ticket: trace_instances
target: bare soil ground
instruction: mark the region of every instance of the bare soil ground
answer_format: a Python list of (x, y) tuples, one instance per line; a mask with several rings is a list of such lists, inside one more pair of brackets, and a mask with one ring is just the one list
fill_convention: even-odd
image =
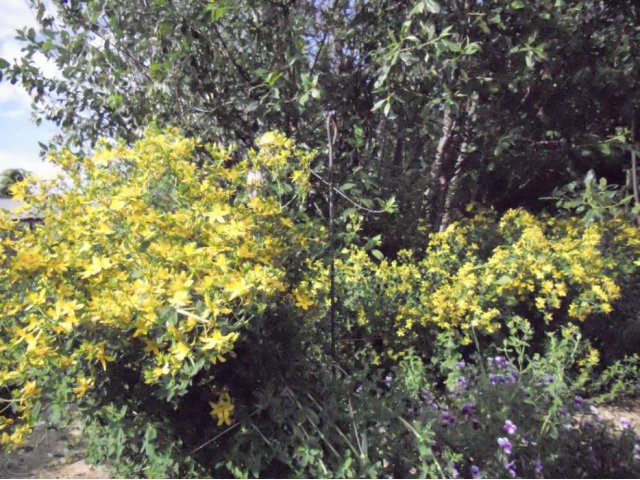
[(612, 422), (618, 429), (622, 429), (621, 423), (621, 419), (626, 418), (631, 424), (631, 428), (634, 429), (637, 434), (640, 435), (640, 398), (637, 398), (620, 402), (615, 405), (609, 405), (596, 407), (596, 413), (600, 414), (603, 418)]
[(9, 454), (0, 454), (0, 478), (68, 478), (75, 479), (80, 478), (87, 479), (110, 478), (109, 471), (103, 467), (93, 467), (85, 462), (85, 453), (82, 443), (82, 428), (78, 425), (73, 425), (66, 429), (47, 428), (44, 424), (38, 424), (31, 436), (29, 444)]

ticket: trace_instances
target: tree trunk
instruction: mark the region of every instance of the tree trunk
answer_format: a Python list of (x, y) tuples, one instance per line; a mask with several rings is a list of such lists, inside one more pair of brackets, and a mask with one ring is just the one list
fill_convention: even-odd
[(457, 152), (460, 142), (457, 134), (458, 126), (460, 122), (460, 115), (454, 111), (451, 107), (446, 107), (444, 114), (442, 133), (439, 140), (434, 161), (431, 167), (429, 186), (425, 192), (426, 202), (426, 220), (428, 225), (437, 230), (441, 220), (444, 207), (446, 192), (454, 170), (455, 160), (457, 156)]
[(478, 96), (475, 92), (468, 101), (467, 112), (460, 132), (461, 142), (458, 154), (455, 163), (454, 172), (452, 177), (446, 190), (443, 215), (439, 230), (442, 231), (454, 220), (455, 213), (461, 202), (460, 195), (462, 191), (462, 182), (465, 164), (472, 150), (469, 140), (473, 124), (476, 118), (476, 111), (478, 100)]

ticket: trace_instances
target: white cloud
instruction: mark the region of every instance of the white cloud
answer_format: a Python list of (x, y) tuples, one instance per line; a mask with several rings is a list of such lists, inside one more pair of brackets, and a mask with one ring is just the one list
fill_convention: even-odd
[[(16, 39), (16, 29), (26, 27), (38, 28), (34, 13), (29, 9), (28, 0), (0, 0), (3, 9), (0, 18), (0, 57), (12, 62), (23, 56), (23, 44)], [(31, 99), (28, 93), (19, 85), (13, 85), (4, 80), (0, 85), (0, 118), (15, 118), (29, 115), (31, 111)], [(45, 76), (50, 78), (61, 77), (61, 72), (53, 62), (38, 52), (33, 58), (33, 65), (39, 69)]]
[(0, 85), (0, 109), (4, 109), (5, 107), (14, 108), (18, 106), (28, 109), (31, 103), (31, 99), (27, 92), (19, 85), (13, 85), (7, 82), (2, 82)]
[(30, 172), (34, 175), (43, 178), (51, 178), (62, 171), (59, 167), (49, 162), (44, 161), (37, 158), (28, 158), (19, 153), (8, 151), (0, 150), (0, 172), (6, 169), (13, 168), (21, 168)]
[(37, 27), (35, 16), (31, 11), (26, 0), (2, 0), (2, 14), (0, 17), (0, 39), (4, 39), (5, 37), (12, 38), (16, 35), (16, 29), (24, 27)]
[(19, 58), (23, 55), (21, 43), (17, 40), (11, 37), (0, 37), (0, 57), (5, 59), (11, 62)]
[[(15, 61), (23, 56), (22, 49), (24, 45), (15, 38), (15, 30), (23, 26), (30, 26), (38, 29), (35, 19), (26, 2), (28, 0), (0, 0), (6, 2), (10, 3), (9, 14), (0, 18), (0, 57), (10, 61)], [(33, 62), (36, 67), (48, 77), (55, 77), (60, 75), (60, 71), (54, 62), (48, 59), (41, 53), (37, 53), (33, 58)]]
[[(52, 132), (37, 127), (28, 121), (31, 111), (31, 104), (32, 100), (29, 95), (19, 84), (13, 85), (5, 80), (0, 83), (0, 125), (2, 129), (0, 136), (0, 171), (10, 168), (22, 168), (40, 177), (52, 177), (61, 171), (54, 165), (39, 158), (38, 154), (37, 139), (49, 136)], [(39, 29), (34, 14), (29, 7), (29, 0), (0, 0), (0, 57), (12, 62), (21, 57), (23, 44), (16, 39), (16, 30), (25, 27)], [(55, 64), (40, 54), (36, 54), (33, 59), (33, 64), (47, 76), (55, 76), (60, 74)]]
[(29, 112), (23, 108), (15, 108), (17, 109), (9, 110), (4, 110), (4, 109), (0, 111), (0, 118), (9, 119), (14, 119), (20, 117), (26, 116)]

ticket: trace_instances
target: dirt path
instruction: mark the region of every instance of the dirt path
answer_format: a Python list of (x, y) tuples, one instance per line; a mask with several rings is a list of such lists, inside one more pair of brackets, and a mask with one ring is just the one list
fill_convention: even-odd
[(625, 419), (630, 422), (630, 427), (640, 436), (640, 397), (613, 405), (599, 406), (595, 408), (597, 413), (607, 420), (613, 423), (617, 429), (622, 429), (621, 421)]
[(85, 453), (82, 443), (82, 432), (79, 425), (74, 425), (66, 429), (47, 428), (44, 424), (38, 424), (32, 434), (28, 445), (8, 454), (0, 453), (0, 478), (78, 478), (93, 479), (110, 477), (108, 470), (101, 467), (92, 467), (84, 461)]

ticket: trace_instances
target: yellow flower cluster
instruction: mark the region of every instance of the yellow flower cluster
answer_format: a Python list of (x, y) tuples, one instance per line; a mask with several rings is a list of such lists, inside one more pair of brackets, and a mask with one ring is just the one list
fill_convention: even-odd
[(523, 210), (508, 211), (498, 223), (491, 215), (481, 214), (470, 220), (452, 225), (443, 232), (432, 235), (424, 253), (400, 252), (397, 260), (376, 263), (362, 250), (354, 248), (344, 252), (337, 266), (340, 294), (353, 317), (361, 327), (368, 328), (372, 337), (383, 337), (385, 345), (396, 346), (395, 351), (401, 350), (421, 328), (432, 326), (460, 331), (462, 343), (472, 342), (473, 332), (489, 334), (499, 331), (508, 320), (522, 314), (542, 322), (582, 320), (596, 313), (607, 314), (613, 310), (612, 302), (620, 296), (620, 289), (614, 278), (624, 269), (638, 269), (640, 254), (637, 229), (618, 220), (602, 225), (585, 226), (575, 219), (560, 219), (537, 217)]
[[(299, 284), (293, 284), (288, 271), (293, 257), (304, 258), (317, 242), (318, 233), (309, 236), (310, 222), (303, 213), (312, 155), (297, 149), (292, 142), (276, 132), (266, 133), (241, 161), (234, 152), (215, 145), (201, 145), (172, 131), (150, 132), (133, 146), (102, 141), (93, 157), (84, 159), (64, 150), (51, 157), (67, 172), (57, 182), (46, 184), (27, 181), (15, 187), (16, 195), (41, 214), (44, 221), (31, 231), (0, 215), (0, 309), (3, 319), (0, 329), (0, 445), (20, 444), (41, 395), (69, 395), (76, 400), (87, 397), (114, 361), (135, 365), (145, 383), (163, 385), (167, 392), (186, 382), (201, 368), (228, 360), (240, 335), (240, 328), (275, 302), (286, 301), (304, 311), (314, 304)], [(228, 392), (217, 417), (228, 424), (232, 409)], [(195, 162), (197, 154), (207, 157), (199, 167)], [(250, 173), (261, 182), (247, 181)]]
[(231, 417), (235, 408), (227, 391), (223, 391), (220, 395), (218, 401), (214, 403), (210, 403), (211, 407), (212, 407), (211, 414), (213, 416), (217, 419), (218, 426), (225, 424), (226, 425), (231, 425), (232, 421)]

